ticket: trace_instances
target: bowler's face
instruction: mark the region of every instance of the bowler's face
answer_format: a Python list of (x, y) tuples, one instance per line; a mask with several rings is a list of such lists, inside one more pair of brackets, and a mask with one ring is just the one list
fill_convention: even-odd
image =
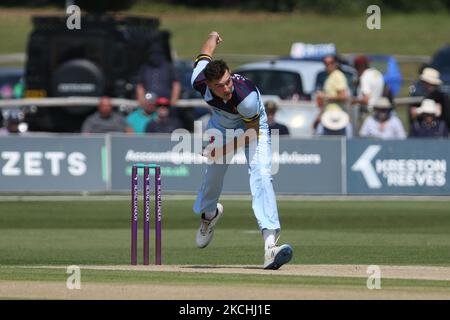
[(207, 83), (209, 88), (214, 94), (222, 99), (227, 101), (231, 99), (232, 96), (233, 84), (230, 72), (227, 69), (221, 79), (215, 80), (208, 82)]

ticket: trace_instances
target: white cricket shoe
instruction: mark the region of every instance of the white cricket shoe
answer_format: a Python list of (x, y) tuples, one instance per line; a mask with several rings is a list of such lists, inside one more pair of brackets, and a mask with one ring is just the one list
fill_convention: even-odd
[(211, 242), (214, 232), (214, 227), (215, 225), (218, 221), (223, 213), (223, 206), (219, 203), (217, 203), (216, 215), (210, 220), (205, 219), (205, 215), (206, 214), (202, 213), (201, 223), (200, 227), (197, 232), (196, 239), (197, 246), (200, 248), (204, 248)]
[(280, 268), (284, 264), (288, 263), (292, 259), (293, 251), (292, 247), (287, 244), (279, 246), (275, 245), (265, 250), (265, 259), (263, 268), (265, 269), (276, 270)]

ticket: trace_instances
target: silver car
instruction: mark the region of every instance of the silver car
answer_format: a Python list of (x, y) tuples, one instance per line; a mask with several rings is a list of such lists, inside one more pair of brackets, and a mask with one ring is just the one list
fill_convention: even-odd
[(262, 95), (273, 95), (278, 96), (283, 100), (310, 100), (316, 88), (315, 85), (317, 77), (320, 72), (325, 70), (324, 64), (320, 61), (284, 60), (271, 60), (246, 64), (237, 68), (234, 72), (244, 76), (252, 81), (259, 89)]
[[(240, 66), (233, 71), (251, 80), (259, 89), (263, 96), (277, 96), (282, 100), (297, 100), (308, 101), (313, 99), (315, 91), (321, 89), (326, 78), (326, 69), (321, 59), (305, 59), (281, 58), (279, 59), (251, 63)], [(346, 76), (348, 81), (349, 87), (352, 88), (353, 80), (356, 75), (355, 69), (345, 64), (341, 64), (340, 68)]]

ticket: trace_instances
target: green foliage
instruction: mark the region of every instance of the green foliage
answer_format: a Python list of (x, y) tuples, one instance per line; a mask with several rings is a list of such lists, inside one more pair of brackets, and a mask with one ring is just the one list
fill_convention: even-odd
[(308, 11), (315, 12), (321, 14), (355, 14), (365, 12), (367, 7), (373, 4), (380, 5), (381, 0), (363, 0), (359, 1), (349, 0), (316, 0), (312, 1), (308, 0), (297, 0), (297, 7), (302, 11)]
[[(136, 0), (98, 0), (94, 1), (90, 0), (73, 0), (73, 4), (77, 5), (83, 10), (91, 12), (97, 12), (115, 11), (126, 10), (130, 8), (135, 4)], [(55, 7), (64, 8), (67, 2), (63, 0), (3, 0), (1, 4), (5, 6), (18, 7)]]
[[(85, 10), (96, 12), (125, 10), (133, 6), (136, 2), (147, 7), (157, 4), (184, 6), (192, 8), (224, 9), (252, 10), (272, 12), (291, 12), (295, 10), (313, 12), (320, 14), (354, 14), (364, 12), (369, 5), (379, 5), (383, 11), (402, 13), (418, 12), (445, 11), (450, 10), (450, 0), (409, 1), (411, 0), (300, 0), (249, 0), (245, 1), (235, 0), (157, 0), (99, 0), (95, 1), (87, 0), (74, 0), (74, 4), (78, 5)], [(5, 6), (24, 7), (65, 7), (65, 1), (59, 0), (3, 0), (1, 4)]]
[(450, 1), (446, 0), (433, 0), (421, 1), (399, 0), (382, 0), (383, 5), (391, 10), (406, 13), (410, 12), (433, 11), (444, 11), (450, 8)]
[[(197, 8), (238, 9), (248, 9), (272, 12), (291, 12), (294, 10), (313, 12), (320, 14), (354, 14), (364, 12), (369, 5), (379, 5), (383, 11), (398, 12), (398, 13), (432, 11), (444, 11), (450, 9), (450, 0), (444, 0), (413, 1), (407, 0), (308, 0), (250, 0), (246, 1), (232, 0), (220, 0), (216, 1), (204, 0), (161, 0), (157, 2), (181, 5)], [(143, 4), (149, 1), (141, 0)]]
[(74, 4), (78, 5), (81, 9), (90, 12), (100, 13), (110, 11), (117, 11), (126, 10), (132, 7), (136, 1), (134, 0), (98, 0), (94, 1), (90, 0), (74, 0)]

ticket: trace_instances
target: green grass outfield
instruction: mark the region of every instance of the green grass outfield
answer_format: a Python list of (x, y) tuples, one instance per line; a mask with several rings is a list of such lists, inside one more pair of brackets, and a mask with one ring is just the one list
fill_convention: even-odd
[[(280, 242), (290, 243), (295, 249), (294, 264), (380, 264), (403, 265), (450, 265), (450, 221), (449, 202), (411, 201), (279, 201), (279, 208), (283, 229)], [(2, 265), (121, 264), (129, 264), (130, 224), (130, 201), (81, 201), (59, 202), (0, 202), (0, 247)], [(251, 202), (242, 200), (224, 201), (225, 215), (218, 225), (213, 244), (204, 250), (197, 249), (195, 245), (195, 234), (200, 220), (190, 211), (194, 201), (186, 200), (163, 201), (163, 261), (167, 264), (262, 264), (262, 241), (251, 208)]]
[[(294, 249), (294, 257), (290, 265), (330, 264), (359, 265), (440, 266), (450, 266), (450, 201), (410, 200), (342, 201), (282, 200), (278, 202), (283, 229), (280, 243), (290, 243)], [(105, 265), (128, 265), (130, 260), (130, 201), (117, 200), (109, 201), (79, 201), (81, 200), (67, 201), (0, 201), (0, 281), (39, 281), (61, 281), (67, 278), (64, 269), (38, 268), (27, 268), (34, 266)], [(243, 200), (224, 200), (225, 214), (218, 224), (213, 242), (203, 250), (195, 247), (195, 233), (199, 223), (198, 218), (191, 211), (193, 200), (163, 200), (163, 265), (263, 265), (262, 241), (251, 210), (251, 202)], [(83, 270), (83, 281), (103, 283), (185, 284), (268, 285), (292, 287), (297, 285), (328, 286), (352, 288), (366, 285), (366, 279), (356, 278), (281, 275), (274, 277), (269, 275), (155, 272), (108, 270)], [(445, 291), (450, 299), (450, 285), (448, 281), (384, 279), (383, 288)]]

